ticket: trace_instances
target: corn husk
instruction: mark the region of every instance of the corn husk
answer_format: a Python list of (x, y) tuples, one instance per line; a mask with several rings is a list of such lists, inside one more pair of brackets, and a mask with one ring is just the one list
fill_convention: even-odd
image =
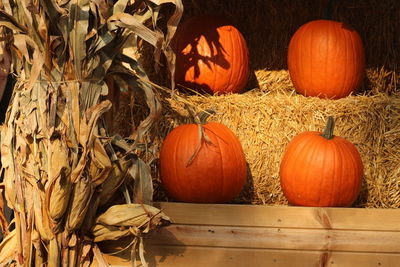
[[(174, 67), (174, 56), (169, 44), (182, 14), (182, 3), (178, 0), (120, 1), (115, 2), (83, 0), (49, 1), (13, 1), (3, 0), (0, 5), (0, 20), (5, 48), (12, 60), (12, 70), (17, 80), (1, 133), (2, 165), (4, 169), (4, 187), (7, 204), (13, 209), (15, 216), (15, 230), (7, 236), (0, 245), (0, 265), (7, 264), (12, 260), (23, 266), (28, 266), (32, 263), (53, 266), (89, 266), (94, 260), (101, 266), (106, 265), (91, 231), (98, 218), (114, 217), (113, 212), (118, 213), (121, 205), (139, 205), (134, 212), (140, 219), (127, 220), (125, 226), (130, 230), (127, 234), (142, 241), (142, 234), (170, 219), (151, 206), (153, 191), (148, 162), (140, 158), (147, 141), (146, 135), (160, 114), (161, 107), (152, 84), (138, 61), (126, 52), (135, 50), (139, 39), (155, 47), (154, 62), (160, 62), (161, 53), (166, 58), (172, 74)], [(139, 109), (131, 110), (142, 118), (132, 123), (136, 127), (125, 136), (115, 136), (112, 127), (113, 113), (119, 101), (118, 96), (122, 86), (112, 86), (117, 80), (119, 85), (128, 86), (146, 108), (146, 113)], [(173, 7), (173, 11), (165, 16), (167, 29), (163, 33), (158, 25), (160, 11), (163, 6)], [(133, 259), (137, 251), (145, 266), (142, 243), (138, 241), (139, 246), (133, 246)], [(113, 209), (115, 203), (119, 204), (117, 208)]]
[(126, 204), (124, 205), (115, 205), (111, 207), (105, 212), (97, 218), (96, 223), (92, 230), (92, 233), (96, 242), (111, 240), (116, 240), (125, 236), (129, 236), (131, 232), (140, 233), (139, 229), (143, 229), (143, 232), (148, 232), (149, 230), (167, 222), (171, 221), (171, 219), (161, 212), (158, 209), (148, 205), (132, 204)]

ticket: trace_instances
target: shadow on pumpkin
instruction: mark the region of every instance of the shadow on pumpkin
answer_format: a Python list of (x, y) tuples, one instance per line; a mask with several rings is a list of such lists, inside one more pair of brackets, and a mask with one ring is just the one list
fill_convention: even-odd
[[(177, 66), (181, 66), (181, 70), (176, 73), (184, 73), (192, 67), (194, 71), (194, 78), (198, 78), (200, 74), (200, 61), (205, 65), (210, 68), (214, 65), (217, 65), (225, 69), (229, 68), (230, 64), (225, 57), (226, 51), (220, 42), (220, 36), (216, 28), (231, 25), (228, 20), (213, 17), (212, 20), (205, 18), (201, 21), (205, 22), (201, 25), (199, 25), (192, 20), (194, 19), (189, 19), (183, 26), (179, 27), (175, 36), (171, 44), (175, 53), (180, 53), (185, 50), (180, 57), (177, 58)], [(201, 37), (205, 40), (208, 46), (209, 51), (199, 51), (199, 46)], [(202, 27), (209, 30), (202, 32)], [(183, 39), (176, 36), (184, 37)]]
[[(213, 94), (213, 90), (209, 86), (210, 83), (218, 83), (215, 76), (210, 74), (223, 70), (229, 70), (232, 66), (230, 62), (232, 56), (235, 39), (230, 42), (222, 41), (228, 37), (222, 37), (218, 29), (224, 26), (229, 26), (234, 24), (224, 18), (213, 16), (200, 16), (191, 18), (180, 24), (171, 45), (174, 52), (178, 55), (176, 59), (176, 66), (175, 79), (179, 88), (190, 94), (192, 89), (200, 93)], [(209, 71), (210, 77), (208, 77), (207, 71)], [(229, 75), (228, 72), (223, 75)]]

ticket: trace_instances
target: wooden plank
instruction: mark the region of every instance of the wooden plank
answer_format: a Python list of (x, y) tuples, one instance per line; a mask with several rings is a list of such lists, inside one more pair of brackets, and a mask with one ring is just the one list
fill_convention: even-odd
[(390, 231), (357, 231), (318, 229), (276, 228), (220, 226), (188, 225), (170, 225), (170, 226), (162, 228), (151, 233), (147, 239), (148, 243), (154, 245), (169, 245), (192, 246), (238, 248), (291, 249), (314, 250), (345, 251), (362, 252), (377, 252), (400, 253), (400, 232)]
[[(367, 267), (390, 267), (399, 266), (400, 258), (400, 254), (376, 253), (363, 253), (333, 252), (298, 250), (247, 249), (227, 248), (193, 247), (171, 246), (149, 246), (145, 249), (147, 250), (146, 259), (150, 267), (232, 267), (254, 266), (295, 267), (339, 267), (356, 267), (360, 266)], [(107, 256), (107, 260), (111, 266), (116, 267), (130, 266), (129, 257), (127, 254), (123, 257)]]
[[(364, 266), (368, 267), (377, 266), (400, 266), (400, 210), (390, 209), (386, 210), (370, 209), (336, 208), (278, 207), (239, 205), (165, 203), (155, 204), (175, 221), (172, 225), (152, 231), (145, 239), (146, 257), (151, 266), (164, 267), (186, 267), (207, 266), (211, 267), (262, 266), (293, 266), (297, 267), (310, 266)], [(129, 252), (125, 256), (113, 257), (108, 258), (110, 262), (116, 266), (129, 266)]]
[(227, 225), (257, 227), (280, 227), (329, 229), (366, 230), (370, 229), (379, 230), (392, 230), (396, 231), (400, 230), (400, 209), (372, 209), (350, 208), (321, 208), (299, 207), (277, 206), (245, 205), (211, 204), (196, 204), (165, 202), (155, 204), (174, 220), (175, 224), (210, 225)]

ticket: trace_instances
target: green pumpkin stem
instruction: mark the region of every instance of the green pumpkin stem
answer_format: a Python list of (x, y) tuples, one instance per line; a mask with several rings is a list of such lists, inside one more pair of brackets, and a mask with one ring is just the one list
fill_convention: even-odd
[(207, 122), (208, 117), (216, 113), (215, 111), (211, 109), (207, 109), (207, 110), (201, 112), (197, 114), (198, 120), (199, 118), (199, 123), (202, 124), (206, 124)]
[(327, 123), (325, 128), (321, 136), (328, 140), (329, 140), (333, 139), (334, 135), (333, 136), (334, 126), (334, 118), (331, 116), (329, 116), (327, 120)]
[(194, 116), (195, 123), (198, 125), (199, 139), (199, 140), (194, 152), (188, 160), (186, 167), (190, 166), (200, 150), (203, 142), (207, 143), (206, 144), (215, 146), (211, 141), (209, 137), (206, 134), (203, 125), (207, 123), (207, 120), (209, 116), (216, 113), (213, 109), (208, 109), (199, 113)]

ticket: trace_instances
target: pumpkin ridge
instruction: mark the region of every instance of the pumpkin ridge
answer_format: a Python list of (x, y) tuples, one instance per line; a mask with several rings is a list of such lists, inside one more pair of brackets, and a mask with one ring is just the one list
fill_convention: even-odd
[[(338, 98), (348, 94), (346, 88), (349, 88), (348, 84), (352, 82), (350, 81), (348, 81), (348, 63), (353, 61), (351, 56), (349, 54), (348, 33), (343, 31), (342, 34), (346, 44), (345, 47), (345, 63), (343, 64), (344, 70), (344, 76), (342, 86), (337, 89), (339, 89), (337, 95), (333, 97)], [(352, 64), (353, 66), (356, 64)]]
[(235, 64), (237, 70), (236, 72), (240, 75), (235, 75), (234, 78), (234, 84), (238, 84), (240, 89), (241, 90), (245, 89), (246, 84), (244, 84), (243, 78), (240, 77), (246, 77), (245, 80), (249, 79), (248, 78), (248, 74), (244, 71), (249, 68), (249, 65), (247, 60), (245, 60), (245, 56), (244, 54), (247, 50), (247, 44), (245, 48), (244, 45), (246, 42), (244, 38), (240, 34), (236, 34), (235, 37), (236, 41), (234, 42), (238, 44), (240, 48), (239, 49), (240, 53), (237, 53), (235, 60), (235, 61), (242, 62), (242, 64)]
[[(325, 178), (324, 179), (320, 179), (320, 186), (318, 192), (326, 191), (324, 189), (326, 186), (326, 182), (327, 182)], [(329, 152), (325, 151), (324, 151), (323, 155), (323, 159), (322, 166), (326, 166), (328, 157), (327, 154)], [(324, 199), (322, 199), (322, 195), (320, 192), (318, 195), (318, 202), (317, 200), (318, 206), (321, 206), (323, 203)], [(325, 167), (322, 171), (321, 176), (325, 177), (327, 176), (326, 171), (327, 173), (327, 169)], [(325, 146), (330, 146), (331, 144), (331, 142), (326, 142)], [(329, 169), (328, 171), (330, 171)], [(332, 194), (331, 195), (332, 197)]]
[[(185, 128), (180, 128), (178, 139), (175, 143), (173, 149), (175, 157), (173, 158), (175, 159), (174, 170), (173, 172), (175, 176), (174, 177), (175, 184), (178, 184), (178, 190), (177, 195), (182, 195), (182, 191), (183, 193), (184, 191), (181, 185), (185, 183), (187, 181), (181, 181), (182, 177), (186, 177), (186, 175), (182, 175), (178, 173), (183, 171), (182, 170), (179, 166), (175, 166), (176, 164), (181, 162), (181, 160), (179, 160), (179, 153), (180, 148), (185, 147), (186, 149), (187, 145), (187, 138), (191, 138), (189, 137), (191, 136), (182, 134), (183, 130), (185, 130)], [(190, 129), (190, 125), (185, 125), (182, 127), (186, 127)], [(175, 198), (175, 195), (171, 197)]]
[[(309, 61), (309, 65), (307, 69), (308, 72), (311, 73), (311, 78), (313, 77), (313, 72), (314, 74), (312, 63), (312, 57), (310, 56), (312, 53), (312, 48), (313, 39), (311, 39), (311, 37), (313, 32), (314, 26), (313, 28), (311, 24), (310, 27), (309, 26), (311, 32), (310, 36), (307, 36), (307, 38), (310, 48), (309, 53), (311, 50), (311, 53), (308, 54), (308, 58), (307, 59), (305, 59)], [(308, 84), (306, 87), (307, 92), (306, 95), (310, 95), (314, 94), (313, 85), (313, 83), (311, 87), (310, 84), (311, 81), (312, 83), (312, 79), (310, 79), (307, 83)]]
[[(296, 153), (297, 158), (295, 162), (293, 163), (291, 159), (289, 157), (290, 166), (292, 170), (301, 170), (296, 173), (291, 172), (292, 177), (294, 178), (290, 180), (291, 187), (290, 185), (289, 188), (303, 188), (305, 178), (303, 174), (303, 172), (304, 168), (300, 168), (297, 166), (301, 166), (304, 165), (305, 157), (303, 155), (307, 153), (306, 150), (309, 150), (310, 145), (310, 141), (312, 144), (312, 139), (307, 135), (310, 132), (306, 132), (307, 134), (305, 134), (296, 140), (296, 144), (295, 148), (297, 148), (299, 152)], [(298, 198), (298, 194), (296, 194), (292, 189), (292, 201), (297, 202)], [(304, 194), (303, 190), (301, 190), (302, 197), (302, 199)], [(290, 152), (290, 154), (295, 154), (293, 153), (297, 150)], [(298, 148), (302, 146), (302, 149)]]
[[(222, 190), (222, 191), (218, 193), (220, 194), (215, 201), (215, 202), (219, 202), (226, 197), (225, 193), (226, 187), (225, 189), (226, 182), (225, 180), (226, 178), (224, 166), (226, 165), (222, 162), (224, 162), (224, 158), (223, 155), (225, 155), (225, 146), (229, 145), (228, 144), (222, 136), (227, 134), (225, 128), (217, 128), (213, 129), (206, 129), (211, 133), (212, 133), (214, 138), (217, 143), (216, 146), (219, 150), (214, 152), (220, 155), (219, 156), (220, 163), (219, 165), (221, 177), (220, 182), (221, 183), (219, 186)], [(224, 143), (221, 145), (222, 141)]]
[[(314, 31), (314, 27), (310, 27), (310, 34), (307, 36), (309, 40), (310, 45), (308, 45), (309, 49), (309, 54), (307, 55), (312, 55), (313, 53), (313, 49), (314, 45), (313, 44), (315, 41), (313, 37)], [(314, 57), (310, 56), (308, 57), (310, 70), (309, 69), (310, 75), (310, 81), (315, 83), (314, 78), (313, 80), (314, 75), (314, 71), (313, 58)], [(311, 84), (311, 88), (310, 85), (307, 88), (308, 91), (312, 91), (306, 95), (313, 95), (315, 94), (314, 87), (319, 87), (319, 85), (317, 84)], [(320, 71), (319, 69), (318, 71)]]
[[(201, 164), (200, 159), (201, 152), (202, 153), (206, 153), (208, 152), (208, 148), (204, 145), (205, 142), (204, 137), (199, 137), (199, 128), (198, 124), (191, 124), (191, 126), (193, 125), (192, 135), (185, 135), (186, 139), (188, 143), (184, 146), (186, 147), (190, 147), (190, 145), (194, 144), (194, 146), (192, 146), (192, 152), (190, 153), (196, 153), (194, 156), (192, 163), (188, 166), (186, 168), (187, 171), (189, 168), (194, 169), (198, 169)], [(201, 179), (201, 174), (198, 173), (200, 172), (191, 172), (190, 190), (190, 194), (194, 194), (195, 193), (197, 189), (197, 185), (196, 184), (199, 179)], [(200, 196), (201, 199), (204, 196)], [(185, 193), (188, 194), (188, 192)], [(193, 154), (188, 154), (191, 155)]]
[[(235, 82), (235, 84), (237, 84), (239, 75), (235, 75), (236, 77), (233, 76), (234, 70), (236, 74), (239, 71), (237, 70), (239, 66), (236, 66), (235, 62), (237, 61), (237, 55), (232, 53), (233, 54), (229, 53), (228, 57), (230, 57), (230, 60), (228, 61), (232, 62), (231, 66), (230, 67), (234, 69), (229, 73), (228, 85), (227, 83), (225, 86), (224, 92), (225, 91), (232, 91), (231, 89), (233, 82), (233, 80), (237, 80)], [(232, 33), (232, 35), (226, 43), (229, 44), (229, 48), (228, 51), (233, 51), (234, 43), (237, 43), (233, 41), (233, 39), (237, 37), (237, 34), (235, 30), (229, 26), (230, 29)], [(240, 44), (241, 43), (237, 42), (238, 43)]]
[[(290, 168), (289, 172), (293, 169), (297, 169), (297, 165), (301, 163), (300, 159), (296, 161), (293, 165), (292, 160), (292, 159), (285, 155), (299, 155), (303, 149), (303, 148), (307, 146), (307, 141), (302, 139), (304, 135), (305, 136), (310, 132), (304, 132), (294, 137), (294, 138), (289, 144), (284, 153), (281, 163), (280, 171), (284, 173), (285, 177), (287, 175), (286, 173), (289, 168)], [(296, 179), (292, 179), (288, 180), (285, 180), (283, 184), (282, 183), (284, 191), (288, 190), (288, 195), (293, 196), (295, 196), (295, 193), (293, 189), (297, 187), (296, 186), (295, 183)]]
[(340, 146), (341, 152), (344, 158), (348, 159), (341, 164), (344, 164), (342, 177), (346, 177), (346, 179), (341, 178), (342, 186), (342, 190), (344, 193), (342, 194), (340, 199), (343, 206), (344, 206), (352, 200), (351, 196), (353, 192), (352, 187), (354, 190), (354, 179), (348, 179), (348, 177), (355, 177), (355, 168), (354, 170), (355, 165), (353, 164), (352, 155), (347, 146), (346, 147), (347, 140), (343, 139), (338, 142)]
[[(352, 173), (351, 177), (359, 177), (359, 179), (352, 179), (352, 183), (350, 187), (351, 188), (353, 189), (350, 195), (349, 189), (348, 192), (350, 201), (354, 202), (356, 200), (359, 190), (360, 192), (361, 183), (363, 172), (363, 167), (361, 157), (358, 153), (358, 151), (355, 145), (348, 141), (344, 139), (343, 140), (342, 145), (344, 146), (350, 160), (348, 162), (350, 169), (351, 167)], [(360, 164), (361, 166), (361, 174), (358, 174), (358, 168), (357, 168)], [(351, 198), (352, 195), (356, 197)], [(350, 163), (351, 160), (351, 165)]]
[[(346, 146), (346, 142), (340, 142), (341, 153), (347, 158), (347, 161), (342, 164), (346, 166), (343, 169), (345, 173), (342, 177), (345, 177), (354, 176), (354, 171), (352, 161), (352, 156), (350, 152), (348, 150)], [(349, 189), (350, 182), (353, 183), (353, 181), (349, 179), (343, 181), (345, 187), (344, 194), (341, 194), (342, 199), (340, 200), (344, 202), (344, 201), (348, 202), (350, 198), (348, 193), (353, 193)], [(354, 188), (354, 184), (352, 187)]]
[(220, 187), (223, 190), (220, 192), (220, 196), (218, 196), (218, 200), (219, 202), (219, 198), (223, 198), (225, 195), (225, 174), (224, 166), (223, 161), (223, 149), (219, 140), (220, 139), (218, 134), (214, 134), (215, 139), (217, 143), (217, 146), (219, 150), (219, 152), (215, 151), (219, 154), (220, 163), (221, 162), (219, 165), (221, 171), (221, 175), (222, 177)]
[[(328, 51), (330, 51), (330, 40), (331, 42), (330, 34), (331, 36), (330, 32), (333, 31), (331, 22), (328, 26), (328, 31), (329, 31), (326, 39), (327, 41), (326, 49), (325, 53), (325, 57), (326, 57), (325, 61), (328, 62), (330, 58), (329, 59)], [(328, 64), (325, 64), (324, 76), (324, 80), (327, 80), (329, 75), (330, 75), (329, 71), (328, 67), (329, 68)], [(323, 89), (326, 90), (326, 89), (327, 88)]]
[[(303, 182), (307, 185), (304, 194), (303, 198), (309, 196), (314, 196), (314, 191), (313, 193), (312, 191), (310, 195), (311, 186), (310, 185), (314, 184), (316, 182), (315, 179), (314, 162), (319, 159), (320, 151), (321, 153), (321, 147), (325, 144), (318, 138), (310, 138), (309, 141), (307, 150), (305, 150), (306, 156), (300, 157), (306, 160), (307, 164), (304, 169), (303, 174), (305, 171), (306, 175)], [(314, 197), (310, 198), (312, 199), (307, 199), (307, 202), (311, 201), (312, 202), (314, 201)], [(307, 151), (313, 151), (308, 156)], [(320, 169), (315, 171), (320, 172)], [(321, 177), (321, 174), (318, 176)]]
[[(350, 34), (349, 36), (351, 40), (351, 45), (352, 59), (353, 61), (355, 56), (356, 58), (357, 50), (355, 48), (355, 42), (356, 42), (353, 36), (353, 35)], [(351, 87), (358, 87), (357, 77), (355, 76), (354, 75), (349, 83), (351, 84)], [(358, 71), (358, 61), (357, 64), (352, 64), (353, 70), (352, 72), (355, 73)]]
[[(303, 38), (306, 38), (301, 34), (298, 38), (299, 40), (297, 46), (299, 51), (298, 54), (299, 59), (295, 58), (295, 59), (299, 64), (299, 68), (298, 66), (296, 75), (300, 75), (304, 76), (304, 72), (307, 71), (305, 67), (303, 69), (299, 62), (303, 62), (303, 55), (302, 51), (303, 47)], [(308, 90), (306, 89), (307, 87), (304, 80), (295, 79), (297, 84), (300, 80), (300, 84), (304, 84), (302, 85), (304, 86), (299, 88), (305, 88), (304, 90), (304, 94), (306, 95)], [(306, 29), (308, 26), (309, 25), (306, 25)], [(301, 33), (303, 33), (304, 29), (303, 31)]]
[[(338, 187), (336, 184), (338, 179), (337, 180), (338, 174), (338, 165), (342, 164), (341, 163), (340, 155), (338, 152), (338, 148), (335, 142), (333, 142), (332, 145), (333, 150), (334, 154), (333, 172), (332, 176), (331, 187), (332, 192), (331, 197), (328, 203), (326, 204), (329, 206), (333, 205), (334, 202), (337, 197), (338, 193), (336, 192)], [(338, 202), (340, 203), (340, 199)]]
[[(178, 153), (179, 149), (178, 148), (182, 147), (181, 143), (183, 142), (182, 138), (179, 137), (179, 136), (183, 135), (182, 134), (180, 130), (179, 134), (178, 139), (173, 148), (174, 154), (175, 163), (174, 165), (180, 162), (179, 158), (178, 160), (179, 155)], [(178, 173), (180, 169), (178, 166), (174, 166), (174, 172), (173, 170), (174, 175), (174, 179), (175, 183), (181, 185), (182, 183), (182, 181), (180, 181), (182, 176)], [(178, 195), (182, 194), (183, 190), (181, 186), (178, 186)], [(171, 196), (174, 197), (175, 199), (175, 196)], [(182, 127), (181, 129), (183, 129)]]
[[(249, 56), (245, 54), (249, 54), (245, 51), (247, 51), (247, 45), (246, 41), (243, 37), (239, 35), (238, 38), (240, 40), (240, 44), (242, 53), (240, 53), (240, 62), (245, 62), (245, 64), (239, 64), (240, 72), (241, 75), (238, 75), (237, 77), (238, 83), (241, 76), (242, 77), (247, 77), (243, 80), (242, 78), (240, 81), (241, 88), (245, 89), (249, 75), (249, 59), (248, 61)], [(243, 46), (246, 44), (246, 47)]]
[[(352, 147), (352, 154), (354, 161), (356, 167), (360, 167), (359, 179), (355, 181), (356, 185), (357, 185), (354, 189), (354, 193), (353, 202), (355, 201), (358, 196), (360, 191), (361, 191), (362, 183), (364, 175), (364, 167), (361, 155), (359, 153), (357, 148), (354, 144), (350, 143), (346, 145)], [(359, 169), (354, 169), (357, 170)]]

